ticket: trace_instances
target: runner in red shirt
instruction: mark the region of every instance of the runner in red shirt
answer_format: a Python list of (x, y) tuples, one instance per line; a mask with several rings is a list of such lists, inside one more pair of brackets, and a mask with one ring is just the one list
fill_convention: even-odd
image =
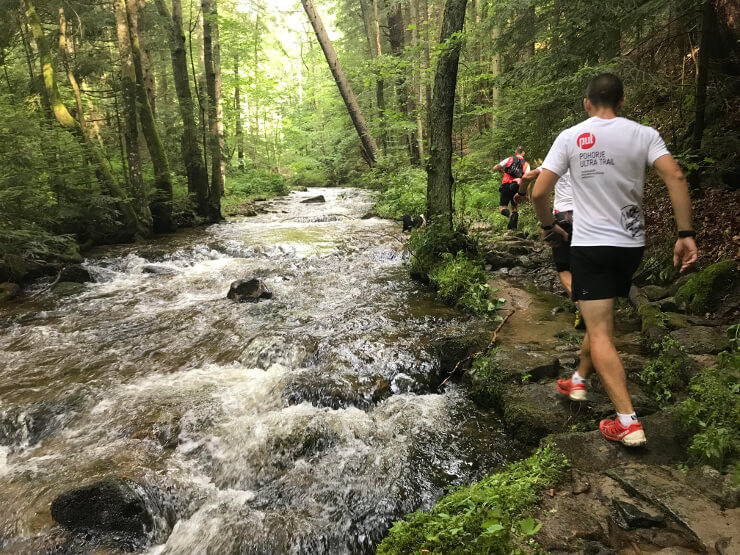
[[(522, 176), (529, 171), (530, 167), (528, 162), (524, 159), (525, 153), (523, 146), (518, 146), (515, 151), (515, 155), (504, 160), (494, 166), (493, 171), (503, 172), (503, 177), (501, 186), (499, 189), (500, 194), (499, 209), (499, 213), (509, 218), (508, 229), (516, 229), (518, 221), (518, 209), (514, 197), (517, 193)], [(511, 212), (507, 207), (511, 203)]]

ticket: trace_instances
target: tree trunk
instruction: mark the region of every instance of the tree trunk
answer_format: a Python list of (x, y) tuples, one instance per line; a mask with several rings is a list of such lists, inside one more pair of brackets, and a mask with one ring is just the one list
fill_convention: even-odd
[(221, 152), (219, 142), (218, 111), (218, 97), (216, 87), (217, 83), (213, 57), (213, 41), (212, 28), (215, 10), (212, 6), (211, 0), (202, 0), (201, 4), (203, 16), (203, 41), (205, 76), (208, 100), (209, 140), (211, 156), (211, 181), (209, 195), (209, 216), (212, 221), (217, 221), (221, 219), (220, 203), (222, 178), (221, 173)]
[(378, 147), (370, 132), (360, 108), (340, 64), (335, 51), (312, 0), (302, 0), (303, 7), (313, 27), (319, 43), (322, 49), (353, 123), (362, 143), (366, 160), (369, 166), (373, 167), (378, 160)]
[(236, 119), (235, 126), (235, 132), (237, 147), (238, 170), (243, 171), (244, 169), (244, 151), (243, 136), (242, 117), (241, 94), (239, 68), (239, 63), (238, 50), (234, 55), (235, 90), (234, 93), (234, 106)]
[(164, 0), (156, 0), (159, 13), (170, 23), (167, 27), (171, 53), (173, 76), (180, 114), (183, 124), (183, 130), (181, 150), (186, 173), (189, 193), (194, 199), (197, 214), (204, 218), (208, 217), (208, 177), (201, 150), (198, 129), (194, 114), (194, 102), (191, 93), (189, 78), (185, 36), (183, 28), (181, 0), (172, 0), (172, 13), (170, 14)]
[[(375, 61), (382, 52), (378, 14), (377, 0), (361, 0), (360, 5), (362, 13), (364, 25), (367, 37), (371, 58)], [(375, 73), (376, 87), (376, 100), (378, 116), (380, 146), (383, 152), (383, 156), (387, 154), (387, 142), (386, 138), (384, 116), (385, 110), (384, 87), (384, 82), (378, 69)]]
[[(151, 59), (151, 42), (149, 36), (149, 29), (143, 24), (148, 20), (145, 18), (139, 18), (137, 15), (137, 19), (139, 42), (139, 46), (141, 57), (143, 84), (146, 90), (151, 108), (152, 114), (156, 116), (156, 105), (155, 84), (153, 66)], [(146, 0), (137, 0), (136, 13), (143, 14), (144, 12)]]
[[(397, 4), (392, 6), (388, 14), (389, 40), (391, 47), (391, 51), (392, 55), (400, 59), (403, 54), (405, 38), (404, 35), (404, 23), (401, 4)], [(404, 117), (405, 122), (411, 121), (411, 103), (409, 97), (409, 90), (407, 80), (403, 74), (399, 73), (396, 81), (396, 85), (399, 109)], [(419, 166), (420, 162), (418, 147), (415, 137), (416, 132), (404, 132), (404, 142), (406, 146), (411, 164)]]
[(125, 0), (117, 0), (114, 6), (120, 62), (120, 78), (124, 124), (124, 134), (128, 185), (133, 197), (136, 211), (142, 219), (142, 223), (151, 229), (152, 225), (152, 216), (146, 197), (139, 147), (139, 137), (137, 117), (136, 94), (136, 76), (131, 48), (131, 41), (126, 10)]
[[(708, 80), (708, 73), (710, 58), (710, 37), (715, 19), (714, 6), (712, 0), (705, 0), (702, 12), (702, 18), (701, 35), (697, 62), (698, 70), (696, 85), (695, 116), (692, 141), (692, 153), (697, 162), (702, 159), (702, 143), (705, 127), (706, 95)], [(700, 169), (689, 174), (689, 185), (692, 190), (696, 190), (700, 187), (701, 175)]]
[[(452, 138), (455, 92), (461, 43), (456, 41), (445, 48), (439, 57), (435, 74), (433, 99), (430, 111), (430, 156), (427, 167), (428, 180), (427, 185), (427, 210), (430, 221), (434, 219), (441, 221), (448, 227), (452, 228), (452, 188), (453, 180), (451, 166), (453, 148)], [(440, 40), (440, 44), (445, 44), (454, 33), (462, 32), (467, 0), (446, 0)]]
[(217, 4), (217, 0), (212, 0), (212, 20), (211, 25), (213, 62), (215, 86), (216, 119), (218, 138), (218, 160), (220, 167), (220, 182), (218, 188), (218, 194), (224, 197), (225, 187), (225, 174), (226, 168), (224, 135), (223, 114), (222, 85), (220, 46)]
[(153, 166), (155, 178), (155, 191), (150, 203), (154, 231), (160, 233), (173, 231), (175, 227), (172, 217), (173, 190), (168, 160), (154, 119), (144, 78), (138, 34), (138, 0), (118, 0), (126, 2), (126, 9), (131, 45), (131, 50), (137, 86), (136, 87), (137, 105), (141, 129), (144, 136)]
[[(417, 125), (417, 131), (418, 153), (420, 161), (424, 159), (424, 132), (422, 115), (424, 99), (423, 92), (423, 85), (424, 67), (422, 57), (417, 53), (416, 55), (417, 63), (417, 70), (414, 75), (413, 89), (415, 93), (417, 104), (415, 112)], [(419, 52), (418, 49), (420, 39), (419, 32), (423, 24), (419, 11), (418, 0), (410, 0), (411, 18), (411, 22), (413, 26), (411, 33), (411, 45), (414, 52)]]
[(38, 50), (43, 73), (44, 88), (52, 111), (59, 124), (77, 136), (86, 148), (87, 154), (95, 163), (97, 167), (96, 174), (104, 190), (117, 201), (117, 206), (123, 217), (124, 228), (133, 235), (137, 233), (147, 234), (147, 230), (139, 228), (138, 219), (132, 206), (128, 200), (124, 191), (116, 181), (105, 162), (102, 152), (86, 134), (76, 119), (72, 117), (61, 99), (49, 49), (41, 24), (40, 19), (31, 0), (24, 0), (26, 11), (32, 34)]

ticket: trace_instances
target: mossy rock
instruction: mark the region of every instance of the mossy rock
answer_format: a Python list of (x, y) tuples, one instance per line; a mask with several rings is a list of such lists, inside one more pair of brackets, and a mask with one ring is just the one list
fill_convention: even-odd
[(638, 308), (638, 313), (641, 319), (641, 332), (646, 341), (651, 344), (659, 343), (668, 332), (664, 315), (657, 303), (646, 303)]
[(716, 306), (721, 295), (734, 280), (738, 279), (738, 273), (737, 264), (732, 260), (724, 260), (712, 265), (695, 275), (677, 290), (676, 298), (679, 303), (685, 303), (690, 311), (698, 314), (713, 310)]
[(685, 328), (691, 325), (691, 323), (686, 315), (674, 312), (665, 312), (663, 315), (666, 327), (671, 330), (675, 330)]

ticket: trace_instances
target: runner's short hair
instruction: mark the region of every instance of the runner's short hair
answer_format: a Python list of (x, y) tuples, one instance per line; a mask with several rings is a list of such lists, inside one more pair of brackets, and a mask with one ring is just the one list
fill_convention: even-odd
[(516, 154), (521, 154), (525, 152), (525, 150), (523, 146), (520, 145), (516, 147)]
[(623, 84), (619, 77), (611, 73), (605, 73), (595, 76), (589, 83), (586, 91), (586, 95), (591, 104), (597, 107), (607, 107), (615, 109), (624, 96)]

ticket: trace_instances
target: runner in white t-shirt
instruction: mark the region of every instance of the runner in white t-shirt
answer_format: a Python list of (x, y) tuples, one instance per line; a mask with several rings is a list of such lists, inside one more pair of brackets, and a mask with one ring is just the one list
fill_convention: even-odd
[(541, 167), (541, 173), (533, 192), (533, 202), (544, 233), (554, 230), (567, 238), (567, 233), (558, 226), (549, 205), (551, 193), (559, 176), (570, 170), (576, 217), (574, 221), (570, 253), (573, 278), (573, 301), (579, 301), (587, 328), (582, 347), (580, 367), (569, 380), (558, 380), (558, 390), (574, 399), (583, 399), (592, 362), (617, 411), (617, 419), (601, 421), (600, 429), (605, 438), (631, 446), (645, 445), (646, 439), (642, 426), (636, 417), (626, 385), (625, 371), (613, 342), (615, 297), (627, 297), (633, 274), (640, 262), (645, 244), (642, 202), (645, 168), (652, 164), (668, 188), (679, 231), (674, 253), (674, 264), (681, 264), (682, 273), (697, 259), (697, 251), (691, 226), (691, 207), (687, 184), (682, 171), (666, 148), (656, 130), (616, 116), (624, 101), (622, 82), (614, 74), (600, 74), (589, 83), (584, 103), (589, 119), (562, 132), (556, 140)]
[[(570, 235), (572, 229), (574, 204), (569, 170), (556, 181), (553, 213), (560, 227)], [(572, 280), (570, 268), (570, 241), (562, 240), (552, 245), (553, 260), (562, 285), (568, 296), (571, 297), (571, 284)], [(526, 173), (521, 180), (518, 191), (514, 198), (517, 203), (524, 202), (528, 193), (529, 185), (540, 175), (542, 167), (539, 167)], [(583, 329), (581, 320), (577, 311), (575, 326), (579, 329)]]

